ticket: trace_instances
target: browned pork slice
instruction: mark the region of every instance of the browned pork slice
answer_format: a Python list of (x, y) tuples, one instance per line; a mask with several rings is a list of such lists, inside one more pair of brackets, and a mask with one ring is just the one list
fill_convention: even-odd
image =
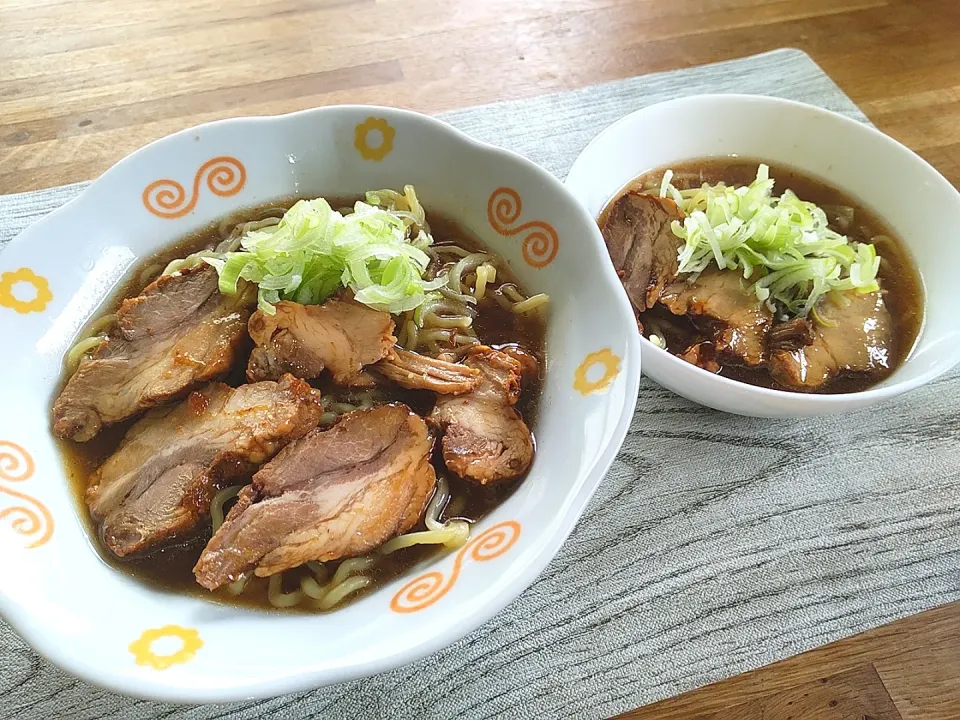
[(531, 431), (514, 407), (519, 397), (523, 367), (519, 361), (504, 352), (484, 346), (475, 346), (468, 351), (464, 363), (481, 371), (481, 380), (476, 389), (468, 394), (457, 396), (440, 396), (428, 422), (443, 432), (441, 450), (447, 468), (461, 477), (486, 485), (518, 477), (527, 471), (533, 459), (534, 449)]
[(397, 340), (393, 335), (394, 325), (389, 313), (378, 311), (356, 302), (333, 299), (319, 305), (306, 306), (287, 301), (278, 302), (274, 316), (259, 310), (250, 318), (249, 332), (257, 346), (250, 357), (247, 374), (251, 381), (276, 378), (287, 372), (304, 379), (316, 378), (325, 369), (330, 371), (335, 381), (341, 384), (356, 385), (364, 378), (361, 369), (386, 357)]
[(676, 278), (678, 270), (678, 251), (683, 243), (671, 230), (672, 221), (681, 219), (685, 216), (672, 200), (634, 191), (630, 191), (616, 200), (607, 213), (601, 228), (613, 265), (618, 272), (629, 297), (637, 312), (643, 312), (656, 303), (665, 285)]
[(895, 362), (896, 357), (891, 316), (881, 293), (866, 293), (848, 292), (843, 294), (831, 293), (817, 304), (817, 314), (824, 322), (814, 322), (813, 342), (796, 350), (778, 350), (773, 352), (770, 362), (770, 374), (779, 384), (798, 390), (812, 390), (823, 386), (836, 376), (846, 373), (880, 374), (889, 370)]
[(536, 357), (515, 343), (497, 347), (500, 351), (518, 361), (521, 367), (521, 383), (526, 383), (540, 378), (540, 363)]
[(712, 373), (717, 373), (721, 371), (721, 366), (716, 359), (716, 348), (712, 342), (704, 341), (692, 345), (679, 355), (680, 358), (692, 364), (702, 368)]
[(678, 280), (665, 287), (659, 301), (675, 315), (688, 315), (700, 326), (710, 332), (717, 352), (743, 365), (756, 366), (766, 361), (767, 333), (772, 323), (772, 314), (768, 308), (757, 300), (738, 272), (711, 268), (701, 273), (695, 281)]
[(174, 407), (155, 410), (132, 426), (117, 450), (95, 474), (86, 496), (92, 518), (99, 526), (104, 543), (119, 557), (134, 555), (192, 529), (208, 514), (211, 498), (218, 488), (273, 456), (282, 446), (315, 428), (323, 411), (319, 394), (305, 382), (287, 375), (278, 382), (266, 381), (233, 389), (223, 383), (211, 383)]
[(480, 371), (462, 364), (428, 357), (415, 352), (405, 350), (397, 347), (388, 356), (373, 366), (374, 370), (384, 378), (405, 388), (430, 390), (439, 394), (462, 394), (475, 389), (480, 380)]
[(779, 350), (793, 351), (814, 343), (814, 328), (812, 322), (803, 317), (799, 317), (773, 325), (769, 331), (767, 340), (768, 352), (772, 354)]
[(59, 437), (84, 442), (97, 435), (103, 426), (118, 422), (170, 399), (182, 397), (200, 384), (228, 373), (247, 341), (246, 324), (250, 314), (248, 294), (223, 295), (218, 290), (218, 277), (214, 268), (204, 265), (173, 276), (162, 277), (149, 285), (139, 296), (124, 300), (117, 314), (117, 330), (98, 347), (93, 356), (82, 361), (54, 405), (54, 430)]
[(284, 449), (256, 474), (202, 554), (194, 569), (198, 584), (212, 590), (253, 570), (257, 576), (268, 576), (313, 560), (324, 562), (363, 554), (416, 525), (435, 487), (436, 477), (430, 458), (434, 443), (423, 420), (403, 405), (393, 404), (348, 413), (331, 429), (315, 431)]

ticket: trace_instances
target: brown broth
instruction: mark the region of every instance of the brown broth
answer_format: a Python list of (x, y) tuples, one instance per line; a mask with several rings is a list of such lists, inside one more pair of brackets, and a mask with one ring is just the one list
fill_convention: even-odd
[[(877, 252), (882, 258), (878, 276), (893, 322), (893, 354), (889, 370), (882, 374), (863, 375), (849, 374), (840, 376), (815, 391), (822, 394), (861, 392), (886, 378), (908, 357), (916, 342), (923, 321), (924, 297), (921, 279), (907, 248), (877, 213), (860, 201), (822, 179), (814, 177), (789, 166), (766, 163), (775, 182), (774, 193), (779, 194), (790, 188), (800, 199), (822, 206), (846, 206), (854, 208), (854, 225), (844, 233), (854, 241), (867, 242), (878, 236), (885, 236), (891, 240), (877, 245)], [(755, 179), (758, 165), (767, 161), (738, 157), (721, 157), (680, 162), (646, 172), (615, 195), (599, 218), (601, 226), (613, 202), (631, 189), (658, 193), (663, 174), (669, 168), (675, 172), (671, 183), (680, 190), (723, 182), (729, 185), (747, 185)], [(764, 368), (751, 368), (725, 363), (718, 374), (745, 383), (778, 390), (796, 391), (777, 384)], [(679, 353), (685, 351), (684, 339), (701, 334), (686, 318), (678, 318), (664, 311), (660, 319), (670, 321), (675, 325), (674, 342), (667, 341), (669, 352)], [(656, 306), (640, 316), (655, 319), (662, 308)], [(831, 226), (835, 231), (843, 233), (841, 229)]]
[[(78, 509), (104, 562), (158, 590), (189, 595), (232, 605), (276, 611), (267, 598), (267, 579), (252, 579), (239, 597), (223, 588), (211, 594), (196, 583), (191, 570), (213, 531), (209, 523), (181, 541), (139, 558), (120, 560), (103, 546), (84, 499), (91, 475), (117, 448), (134, 419), (108, 427), (86, 444), (58, 440), (63, 463)], [(478, 304), (479, 313), (474, 325), (481, 342), (494, 346), (517, 343), (538, 358), (542, 376), (524, 385), (517, 409), (534, 431), (542, 386), (546, 327), (542, 314), (519, 315), (501, 307), (489, 294)], [(140, 277), (147, 268), (156, 268), (156, 276), (170, 261), (215, 246), (220, 240), (220, 223), (231, 225), (262, 217), (270, 208), (288, 208), (297, 198), (292, 198), (237, 213), (175, 242), (135, 268), (118, 293), (105, 302), (95, 318), (116, 311), (123, 299), (138, 295), (148, 282)], [(462, 480), (446, 470), (440, 457), (433, 458), (436, 472), (447, 479), (451, 493), (450, 507), (460, 504), (455, 516), (475, 523), (514, 493), (524, 478), (487, 488)], [(434, 546), (413, 546), (383, 557), (372, 572), (374, 582), (337, 605), (333, 611), (372, 591), (429, 558), (446, 552)], [(450, 218), (427, 212), (436, 245), (455, 244), (474, 252), (488, 252), (483, 243)], [(429, 413), (433, 403), (432, 393), (383, 387), (380, 402), (403, 402), (422, 415)], [(353, 391), (337, 387), (323, 378), (311, 383), (331, 400), (349, 402)], [(303, 569), (284, 572), (284, 590), (293, 590)], [(247, 359), (224, 381), (236, 386), (245, 382), (243, 370)], [(354, 199), (338, 198), (330, 201), (333, 208), (352, 206)], [(498, 270), (498, 281), (517, 282), (508, 269)], [(233, 484), (248, 484), (251, 477), (237, 479)], [(64, 370), (60, 390), (70, 377)], [(327, 563), (332, 575), (336, 564)], [(412, 530), (424, 530), (422, 523)], [(292, 611), (307, 611), (297, 606)]]

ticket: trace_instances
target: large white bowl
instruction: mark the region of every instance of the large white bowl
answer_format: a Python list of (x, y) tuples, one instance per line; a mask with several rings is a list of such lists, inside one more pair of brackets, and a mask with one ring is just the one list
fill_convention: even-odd
[[(272, 695), (338, 682), (394, 668), (452, 643), (494, 615), (532, 582), (561, 546), (613, 459), (625, 435), (635, 406), (640, 373), (639, 344), (630, 306), (606, 258), (603, 242), (592, 218), (550, 174), (517, 155), (476, 142), (436, 119), (391, 108), (329, 107), (280, 117), (225, 120), (178, 133), (145, 147), (113, 167), (72, 202), (24, 232), (0, 254), (0, 397), (0, 612), (31, 645), (60, 666), (85, 679), (123, 693), (182, 702), (224, 701)], [(230, 212), (286, 196), (345, 195), (413, 183), (427, 208), (454, 217), (506, 258), (527, 289), (551, 294), (545, 387), (535, 429), (539, 450), (529, 475), (517, 492), (475, 527), (470, 545), (422, 566), (340, 611), (327, 615), (285, 614), (246, 610), (152, 589), (101, 562), (82, 521), (48, 426), (64, 353), (79, 331), (136, 264), (175, 239)]]
[(565, 183), (595, 218), (626, 184), (645, 172), (666, 165), (707, 157), (739, 156), (797, 168), (843, 189), (880, 215), (907, 245), (921, 273), (926, 296), (926, 316), (919, 338), (909, 358), (887, 379), (864, 392), (830, 395), (804, 394), (761, 388), (720, 377), (684, 361), (642, 338), (643, 372), (658, 383), (691, 400), (727, 412), (760, 417), (799, 417), (847, 411), (875, 404), (918, 387), (954, 367), (960, 359), (960, 284), (954, 276), (960, 264), (960, 193), (928, 163), (895, 140), (864, 124), (813, 106), (767, 97), (740, 95), (699, 95), (662, 103), (636, 111), (608, 127), (579, 154)]

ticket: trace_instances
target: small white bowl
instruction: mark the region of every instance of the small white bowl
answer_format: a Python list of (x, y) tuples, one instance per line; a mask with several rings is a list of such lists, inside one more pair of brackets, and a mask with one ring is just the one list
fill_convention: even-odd
[(578, 156), (566, 180), (566, 185), (596, 219), (607, 203), (631, 181), (648, 170), (705, 157), (739, 156), (793, 167), (824, 180), (852, 195), (883, 218), (907, 245), (920, 272), (926, 297), (925, 321), (911, 355), (889, 378), (864, 392), (830, 395), (806, 394), (760, 388), (709, 373), (641, 339), (644, 373), (665, 387), (693, 401), (726, 412), (759, 417), (801, 417), (854, 410), (891, 398), (927, 383), (960, 362), (960, 282), (954, 277), (960, 265), (960, 194), (944, 177), (912, 151), (875, 129), (832, 112), (804, 104), (767, 97), (730, 94), (694, 96), (652, 105), (626, 116), (603, 131)]
[[(297, 691), (389, 670), (446, 646), (478, 627), (526, 588), (557, 552), (616, 455), (633, 415), (640, 375), (639, 343), (630, 306), (607, 259), (602, 238), (592, 218), (555, 177), (520, 156), (474, 141), (444, 123), (423, 115), (386, 108), (346, 106), (317, 109), (286, 116), (227, 120), (180, 132), (145, 147), (113, 167), (72, 202), (28, 229), (0, 254), (0, 394), (4, 404), (0, 422), (0, 611), (26, 641), (65, 670), (121, 693), (177, 702), (222, 702)], [(102, 562), (80, 516), (50, 430), (50, 405), (56, 393), (63, 354), (85, 324), (137, 264), (176, 239), (234, 211), (288, 196), (348, 195), (413, 183), (426, 208), (455, 218), (507, 260), (525, 287), (552, 296), (548, 327), (546, 380), (535, 428), (539, 450), (529, 476), (509, 499), (475, 526), (468, 546), (425, 564), (335, 613), (311, 615), (246, 610), (150, 588)]]

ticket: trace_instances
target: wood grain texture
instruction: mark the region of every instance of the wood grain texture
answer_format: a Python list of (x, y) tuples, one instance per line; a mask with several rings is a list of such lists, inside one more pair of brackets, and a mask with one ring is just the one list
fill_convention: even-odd
[(0, 0), (0, 194), (90, 179), (145, 142), (199, 122), (239, 115), (280, 113), (336, 102), (378, 102), (432, 112), (523, 97), (678, 67), (686, 67), (791, 45), (810, 53), (881, 128), (925, 156), (956, 184), (960, 179), (960, 5), (953, 0), (699, 0), (483, 0), (243, 0), (226, 4), (207, 0), (164, 0), (146, 5), (139, 0), (89, 0), (79, 3), (56, 0)]
[(704, 720), (864, 720), (903, 720), (874, 668), (870, 666), (863, 666), (803, 684), (769, 696), (731, 707), (708, 716)]
[(864, 717), (912, 720), (954, 720), (960, 717), (960, 603), (953, 603), (826, 646), (789, 659), (623, 715), (623, 720), (760, 720), (800, 720), (807, 717), (819, 720), (860, 720)]

